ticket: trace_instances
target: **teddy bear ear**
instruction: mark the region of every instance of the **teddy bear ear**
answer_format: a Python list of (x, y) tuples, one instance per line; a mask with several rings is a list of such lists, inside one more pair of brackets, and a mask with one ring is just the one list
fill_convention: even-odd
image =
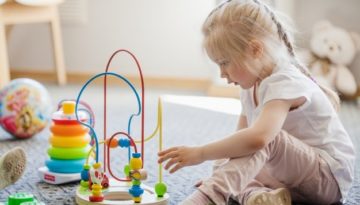
[(329, 21), (325, 20), (324, 20), (317, 22), (313, 27), (313, 33), (316, 33), (321, 31), (332, 27), (332, 25)]
[(353, 40), (355, 44), (356, 49), (359, 50), (360, 50), (360, 36), (359, 34), (354, 32), (350, 32), (350, 35)]

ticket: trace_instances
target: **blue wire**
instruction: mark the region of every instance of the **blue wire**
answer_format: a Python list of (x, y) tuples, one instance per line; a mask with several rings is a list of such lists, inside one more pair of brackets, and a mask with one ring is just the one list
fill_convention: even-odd
[(141, 107), (140, 98), (136, 90), (129, 80), (128, 80), (124, 77), (118, 74), (111, 72), (105, 72), (96, 75), (86, 82), (81, 89), (78, 95), (76, 102), (75, 111), (75, 115), (78, 122), (83, 125), (89, 128), (93, 134), (91, 138), (95, 139), (96, 147), (96, 162), (100, 161), (99, 160), (99, 145), (97, 136), (94, 129), (89, 125), (80, 121), (79, 118), (77, 111), (78, 110), (78, 106), (80, 99), (81, 96), (83, 92), (90, 82), (101, 76), (107, 75), (111, 75), (121, 79), (127, 83), (131, 88), (135, 94), (136, 98), (137, 98), (138, 106), (139, 109), (137, 114), (132, 114), (129, 120), (128, 127), (129, 129), (131, 122), (133, 116), (138, 115), (141, 113)]

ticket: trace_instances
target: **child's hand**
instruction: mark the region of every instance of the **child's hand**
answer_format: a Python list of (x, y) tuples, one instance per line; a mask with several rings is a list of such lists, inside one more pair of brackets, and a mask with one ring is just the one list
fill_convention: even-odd
[(190, 166), (199, 164), (203, 162), (204, 160), (202, 156), (202, 151), (201, 147), (190, 147), (183, 146), (179, 147), (173, 147), (163, 151), (159, 152), (158, 155), (159, 156), (158, 163), (161, 163), (165, 161), (169, 160), (165, 166), (166, 171), (168, 169), (172, 166), (174, 166), (170, 169), (170, 173), (173, 173), (182, 168), (186, 166)]

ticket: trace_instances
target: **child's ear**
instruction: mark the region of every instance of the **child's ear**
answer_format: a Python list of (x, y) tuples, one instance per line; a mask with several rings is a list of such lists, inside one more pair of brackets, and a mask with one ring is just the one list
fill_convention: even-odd
[(249, 51), (252, 56), (257, 59), (258, 58), (259, 58), (263, 55), (264, 49), (263, 43), (257, 40), (251, 40), (249, 43)]

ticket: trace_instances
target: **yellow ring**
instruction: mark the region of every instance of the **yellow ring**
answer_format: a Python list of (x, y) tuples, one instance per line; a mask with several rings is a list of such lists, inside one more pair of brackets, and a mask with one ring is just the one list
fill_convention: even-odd
[(91, 148), (91, 146), (85, 146), (87, 147), (75, 148), (68, 148), (50, 147), (48, 150), (48, 155), (53, 159), (62, 159), (66, 160), (71, 159), (83, 159), (87, 157), (87, 155)]
[(52, 135), (49, 140), (50, 144), (55, 147), (68, 148), (77, 148), (86, 146), (91, 140), (91, 138), (89, 134), (85, 134), (87, 135), (79, 136), (68, 137), (58, 136)]
[(63, 125), (53, 124), (50, 128), (51, 132), (55, 135), (62, 136), (78, 136), (89, 132), (89, 128), (86, 127), (80, 124), (72, 125)]

